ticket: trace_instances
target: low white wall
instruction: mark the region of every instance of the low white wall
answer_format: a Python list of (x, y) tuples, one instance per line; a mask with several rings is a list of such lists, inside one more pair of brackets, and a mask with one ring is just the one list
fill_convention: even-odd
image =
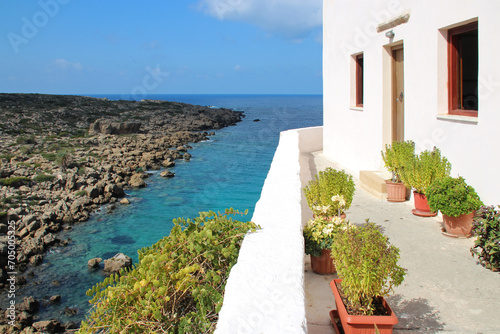
[(300, 155), (303, 150), (317, 150), (322, 148), (322, 127), (285, 131), (280, 134), (280, 141), (262, 190), (261, 196), (256, 206), (252, 221), (263, 227), (260, 231), (246, 236), (241, 247), (237, 264), (233, 267), (226, 286), (223, 306), (219, 314), (219, 319), (215, 333), (220, 334), (261, 333), (278, 334), (307, 333), (305, 309), (304, 282), (304, 245), (302, 233), (302, 212), (301, 203), (302, 193)]

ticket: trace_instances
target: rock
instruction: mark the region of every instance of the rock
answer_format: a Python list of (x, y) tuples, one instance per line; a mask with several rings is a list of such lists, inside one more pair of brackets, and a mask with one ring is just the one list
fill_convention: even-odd
[(85, 190), (86, 191), (88, 196), (93, 199), (99, 196), (100, 194), (98, 187), (97, 187), (93, 185), (86, 187)]
[(52, 304), (60, 303), (61, 299), (61, 296), (59, 295), (54, 295), (49, 298), (49, 303)]
[(136, 122), (113, 122), (109, 120), (99, 119), (94, 122), (94, 123), (90, 125), (89, 134), (93, 135), (98, 134), (115, 134), (120, 135), (127, 134), (138, 133), (142, 123)]
[(49, 320), (47, 321), (40, 321), (33, 323), (32, 327), (33, 327), (39, 332), (45, 332), (50, 334), (55, 333), (57, 333), (63, 330), (61, 323), (55, 320)]
[(18, 305), (18, 310), (21, 311), (25, 311), (30, 313), (34, 313), (38, 311), (40, 304), (34, 297), (30, 296), (28, 297), (24, 297), (24, 298), (23, 302)]
[(141, 173), (137, 173), (133, 175), (132, 175), (129, 182), (129, 185), (134, 188), (141, 188), (146, 186), (146, 184), (143, 179)]
[(120, 204), (126, 205), (130, 204), (130, 201), (126, 198), (124, 198), (120, 200)]
[(33, 256), (32, 256), (29, 261), (32, 266), (35, 266), (41, 264), (43, 260), (43, 255), (37, 254)]
[(162, 166), (167, 168), (172, 167), (176, 166), (175, 165), (175, 162), (173, 161), (169, 158), (167, 159), (162, 162)]
[(108, 193), (115, 197), (119, 198), (125, 196), (125, 193), (123, 189), (117, 185), (115, 184), (110, 184), (112, 183), (105, 185), (105, 193)]
[(101, 262), (102, 262), (102, 258), (93, 258), (88, 261), (88, 267), (93, 268), (97, 268), (99, 267)]
[(186, 153), (183, 155), (183, 159), (187, 161), (189, 161), (191, 159), (192, 155), (188, 153)]
[(118, 272), (123, 268), (128, 268), (132, 267), (132, 259), (126, 255), (122, 253), (118, 253), (113, 257), (104, 261), (104, 271), (111, 272), (109, 273), (114, 273)]
[(43, 237), (43, 241), (45, 245), (50, 246), (54, 244), (60, 240), (58, 238), (53, 235), (55, 234), (49, 233)]
[(174, 177), (175, 175), (175, 173), (168, 171), (164, 171), (160, 173), (160, 176), (168, 178)]

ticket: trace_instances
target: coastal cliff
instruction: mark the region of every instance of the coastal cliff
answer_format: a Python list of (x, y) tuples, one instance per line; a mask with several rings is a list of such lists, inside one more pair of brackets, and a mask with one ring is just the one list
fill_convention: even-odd
[[(112, 101), (100, 98), (31, 94), (0, 94), (0, 288), (6, 291), (9, 287), (8, 238), (8, 229), (15, 229), (15, 268), (18, 273), (16, 284), (23, 284), (29, 277), (23, 276), (27, 269), (42, 262), (44, 253), (52, 246), (64, 246), (68, 241), (58, 239), (58, 231), (69, 229), (77, 222), (87, 220), (92, 212), (104, 204), (126, 203), (124, 189), (146, 186), (147, 170), (173, 167), (177, 159), (190, 160), (189, 143), (207, 140), (210, 135), (206, 131), (236, 124), (243, 117), (242, 112), (164, 101), (148, 100), (138, 101)], [(31, 326), (33, 317), (29, 311), (21, 311), (17, 323), (21, 326)]]

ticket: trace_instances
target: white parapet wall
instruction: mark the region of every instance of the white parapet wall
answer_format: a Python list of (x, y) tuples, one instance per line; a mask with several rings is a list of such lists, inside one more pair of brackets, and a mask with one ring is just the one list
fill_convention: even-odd
[(313, 151), (322, 149), (322, 127), (284, 131), (280, 135), (280, 141), (262, 190), (261, 196), (256, 206), (252, 221), (261, 226), (262, 230), (246, 236), (241, 247), (237, 263), (232, 269), (226, 286), (223, 306), (219, 314), (219, 319), (215, 333), (220, 334), (268, 333), (277, 334), (307, 333), (305, 309), (304, 282), (304, 243), (302, 233), (302, 207), (301, 154), (305, 151)]

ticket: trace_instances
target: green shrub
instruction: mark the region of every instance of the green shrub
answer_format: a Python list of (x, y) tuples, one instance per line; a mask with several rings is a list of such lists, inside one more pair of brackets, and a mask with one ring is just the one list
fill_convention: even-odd
[(55, 176), (53, 175), (42, 174), (35, 176), (33, 180), (38, 183), (45, 182), (50, 182), (54, 180), (55, 178)]
[(473, 187), (467, 184), (464, 178), (461, 177), (455, 178), (449, 176), (435, 182), (427, 188), (425, 195), (427, 196), (428, 204), (432, 211), (436, 212), (439, 210), (442, 214), (453, 217), (457, 217), (463, 214), (467, 214), (475, 210), (478, 210), (483, 203)]
[(91, 289), (86, 293), (94, 296), (91, 302), (94, 308), (81, 325), (79, 333), (123, 332), (125, 328), (127, 333), (208, 333), (214, 330), (223, 299), (223, 293), (230, 269), (236, 262), (243, 237), (250, 231), (255, 231), (256, 225), (250, 222), (240, 222), (227, 215), (211, 212), (203, 212), (193, 220), (184, 218), (174, 219), (174, 226), (169, 235), (150, 247), (139, 250), (139, 262), (132, 270), (123, 270), (118, 274), (113, 275)]
[(385, 151), (382, 151), (382, 157), (386, 168), (393, 174), (392, 181), (397, 183), (402, 182), (402, 175), (404, 174), (404, 170), (410, 161), (413, 161), (415, 158), (415, 145), (413, 141), (410, 140), (406, 141), (395, 141), (390, 145), (385, 145)]
[(24, 185), (28, 185), (30, 184), (32, 180), (30, 178), (26, 177), (9, 177), (11, 178), (6, 178), (0, 179), (0, 185), (3, 186), (16, 187), (16, 188), (21, 186)]
[(55, 161), (57, 157), (57, 155), (53, 153), (41, 153), (42, 157), (49, 161)]
[(81, 190), (75, 193), (76, 198), (77, 197), (87, 196), (88, 195), (86, 190)]
[(390, 244), (389, 239), (383, 235), (375, 224), (368, 223), (362, 226), (350, 225), (344, 230), (339, 232), (332, 245), (331, 249), (338, 276), (342, 279), (342, 290), (355, 312), (367, 315), (374, 314), (373, 301), (375, 297), (388, 295), (394, 288), (402, 284), (406, 271), (397, 264), (400, 257), (398, 248)]
[(487, 268), (493, 271), (500, 271), (500, 210), (495, 208), (494, 206), (482, 206), (475, 214), (472, 231), (477, 237), (475, 241), (475, 246), (471, 248), (472, 255), (478, 255), (479, 262)]
[[(322, 171), (320, 171), (308, 184), (304, 189), (304, 192), (308, 205), (315, 215), (333, 216), (338, 215), (340, 210), (341, 213), (349, 208), (352, 202), (355, 190), (355, 185), (352, 176), (344, 171), (340, 171), (329, 167)], [(342, 199), (338, 197), (342, 195)]]
[(412, 188), (419, 193), (424, 194), (428, 186), (430, 186), (434, 181), (443, 179), (444, 177), (449, 176), (451, 169), (451, 163), (446, 158), (441, 156), (441, 152), (438, 148), (434, 147), (433, 151), (425, 150), (417, 157), (407, 165), (402, 174), (402, 180), (408, 188)]

